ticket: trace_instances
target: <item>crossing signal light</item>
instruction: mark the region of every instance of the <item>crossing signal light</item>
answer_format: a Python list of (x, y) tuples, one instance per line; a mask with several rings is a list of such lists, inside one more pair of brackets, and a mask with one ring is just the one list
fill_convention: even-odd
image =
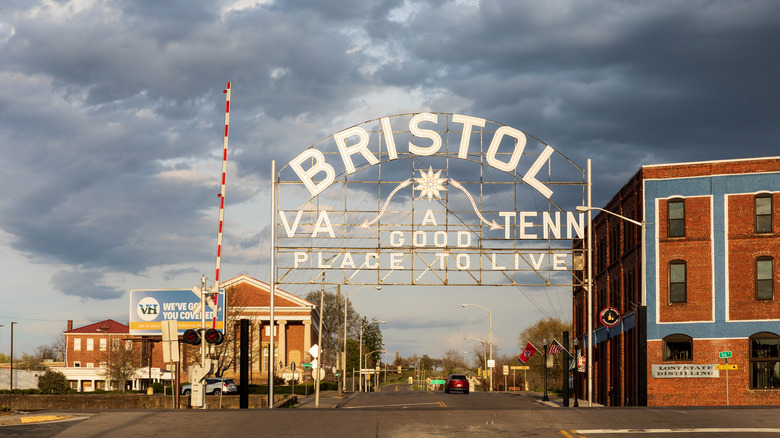
[(204, 337), (207, 343), (213, 344), (215, 345), (219, 345), (223, 343), (224, 337), (223, 333), (215, 329), (207, 329), (205, 332)]
[(201, 339), (200, 333), (196, 330), (192, 329), (188, 329), (183, 333), (182, 338), (183, 342), (187, 344), (196, 345), (200, 345)]

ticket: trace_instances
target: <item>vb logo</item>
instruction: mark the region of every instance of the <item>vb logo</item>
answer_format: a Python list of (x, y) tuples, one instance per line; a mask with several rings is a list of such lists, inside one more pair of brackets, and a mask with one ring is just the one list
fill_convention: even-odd
[(144, 321), (151, 321), (158, 317), (160, 307), (158, 301), (151, 297), (144, 297), (138, 304), (137, 309), (137, 313), (140, 319)]

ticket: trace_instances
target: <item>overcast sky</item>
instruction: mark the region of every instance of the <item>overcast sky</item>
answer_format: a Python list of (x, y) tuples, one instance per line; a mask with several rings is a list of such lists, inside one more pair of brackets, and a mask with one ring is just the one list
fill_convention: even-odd
[[(127, 323), (129, 289), (190, 288), (198, 284), (201, 274), (214, 278), (225, 82), (232, 82), (230, 150), (222, 280), (245, 273), (267, 282), (270, 159), (282, 164), (318, 141), (352, 125), (387, 115), (428, 111), (471, 115), (506, 124), (540, 138), (581, 166), (593, 159), (595, 205), (603, 205), (642, 164), (776, 156), (780, 98), (780, 3), (772, 1), (572, 1), (230, 0), (218, 1), (7, 0), (0, 3), (0, 167), (9, 190), (0, 199), (0, 264), (3, 274), (0, 351), (9, 352), (9, 323), (15, 320), (15, 354), (52, 341), (70, 318), (78, 326), (108, 318)], [(440, 356), (445, 350), (471, 351), (475, 343), (463, 343), (463, 336), (487, 337), (487, 319), (479, 309), (460, 309), (459, 302), (474, 302), (493, 309), (494, 336), (500, 353), (519, 354), (517, 334), (541, 316), (570, 317), (569, 291), (482, 289), (418, 292), (388, 288), (378, 293), (366, 290), (352, 296), (357, 312), (389, 321), (383, 328), (387, 350)]]

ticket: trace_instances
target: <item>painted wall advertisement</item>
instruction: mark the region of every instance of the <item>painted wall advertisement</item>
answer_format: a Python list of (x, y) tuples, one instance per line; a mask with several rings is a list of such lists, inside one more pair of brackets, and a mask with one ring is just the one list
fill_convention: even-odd
[[(191, 290), (132, 290), (130, 294), (129, 325), (131, 335), (144, 335), (161, 336), (161, 322), (165, 320), (176, 320), (179, 335), (189, 328), (199, 328), (201, 324), (201, 316), (197, 312), (197, 308), (200, 303), (200, 297)], [(224, 331), (224, 292), (218, 295), (218, 312), (214, 311), (210, 306), (206, 306), (206, 318), (207, 328), (212, 328), (214, 315), (217, 319), (216, 329)]]

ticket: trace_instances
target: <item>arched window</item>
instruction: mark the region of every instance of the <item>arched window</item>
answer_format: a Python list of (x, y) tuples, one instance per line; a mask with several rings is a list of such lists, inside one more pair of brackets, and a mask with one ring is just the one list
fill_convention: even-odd
[(687, 299), (687, 277), (686, 262), (682, 260), (674, 260), (669, 263), (669, 299), (670, 303), (684, 303)]
[(750, 337), (750, 389), (780, 389), (780, 338), (777, 334), (766, 332), (762, 332), (754, 335)]
[(755, 268), (755, 280), (756, 300), (773, 300), (774, 273), (773, 264), (774, 261), (772, 257), (760, 257), (756, 259)]
[(755, 233), (773, 233), (772, 195), (768, 193), (762, 193), (755, 196), (754, 200), (755, 206)]
[(682, 334), (667, 335), (663, 340), (663, 360), (692, 360), (693, 358), (692, 351), (693, 341), (692, 337)]

